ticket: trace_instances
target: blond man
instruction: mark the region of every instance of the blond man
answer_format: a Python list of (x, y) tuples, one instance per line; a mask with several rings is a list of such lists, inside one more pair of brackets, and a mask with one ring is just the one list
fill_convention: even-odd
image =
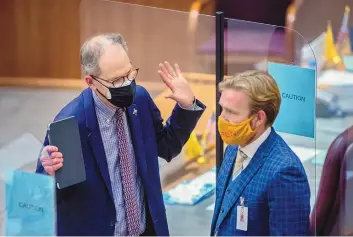
[(267, 73), (260, 71), (246, 71), (223, 81), (218, 85), (221, 95), (219, 103), (223, 109), (218, 121), (218, 128), (223, 141), (228, 145), (225, 151), (223, 162), (218, 175), (216, 200), (210, 235), (231, 236), (247, 235), (256, 236), (278, 236), (289, 235), (293, 236), (308, 235), (310, 207), (310, 191), (306, 174), (300, 160), (281, 137), (275, 131), (272, 126), (280, 109), (281, 99), (278, 87), (274, 79)]

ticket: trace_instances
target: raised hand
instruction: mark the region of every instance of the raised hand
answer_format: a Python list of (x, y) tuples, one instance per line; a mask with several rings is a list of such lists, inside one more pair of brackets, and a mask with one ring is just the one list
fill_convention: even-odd
[(160, 63), (159, 66), (160, 70), (158, 70), (158, 72), (161, 78), (169, 89), (170, 89), (172, 93), (165, 96), (165, 98), (169, 98), (172, 99), (178, 103), (181, 107), (185, 108), (189, 108), (193, 105), (194, 101), (194, 94), (189, 84), (183, 76), (179, 67), (176, 63), (173, 70), (173, 67), (168, 63), (170, 62), (165, 61), (164, 63)]

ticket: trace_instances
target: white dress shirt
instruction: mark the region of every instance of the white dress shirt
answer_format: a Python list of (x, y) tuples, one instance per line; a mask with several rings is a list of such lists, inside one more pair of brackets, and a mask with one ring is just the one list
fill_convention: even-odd
[(238, 146), (240, 147), (239, 148), (243, 153), (247, 155), (247, 157), (244, 161), (240, 170), (233, 174), (232, 180), (234, 181), (240, 174), (249, 164), (252, 158), (255, 154), (258, 149), (263, 142), (267, 139), (271, 132), (271, 127), (268, 127), (262, 135), (255, 140), (249, 144), (243, 147)]

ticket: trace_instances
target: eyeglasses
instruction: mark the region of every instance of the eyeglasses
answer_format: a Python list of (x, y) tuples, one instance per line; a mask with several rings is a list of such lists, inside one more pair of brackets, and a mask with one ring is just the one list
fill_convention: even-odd
[(99, 82), (99, 80), (100, 80), (104, 81), (113, 85), (113, 87), (118, 88), (123, 86), (127, 81), (131, 81), (135, 80), (138, 74), (139, 68), (135, 68), (131, 70), (125, 76), (117, 78), (113, 81), (111, 81), (92, 75), (91, 76), (91, 77)]

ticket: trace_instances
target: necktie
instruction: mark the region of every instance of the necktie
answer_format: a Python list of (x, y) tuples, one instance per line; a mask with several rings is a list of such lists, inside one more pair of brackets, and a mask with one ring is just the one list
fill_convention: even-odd
[(236, 161), (233, 172), (233, 178), (234, 180), (235, 176), (239, 170), (240, 170), (242, 166), (244, 161), (247, 159), (247, 155), (239, 149), (238, 150), (236, 160)]
[(139, 236), (139, 216), (136, 190), (134, 188), (134, 182), (135, 182), (133, 166), (131, 160), (132, 158), (130, 154), (129, 147), (129, 143), (124, 121), (124, 112), (122, 109), (118, 109), (117, 114), (118, 114), (117, 125), (117, 129), (119, 142), (118, 143), (119, 161), (120, 169), (123, 191), (123, 198), (124, 196), (126, 214), (128, 234), (130, 236)]

